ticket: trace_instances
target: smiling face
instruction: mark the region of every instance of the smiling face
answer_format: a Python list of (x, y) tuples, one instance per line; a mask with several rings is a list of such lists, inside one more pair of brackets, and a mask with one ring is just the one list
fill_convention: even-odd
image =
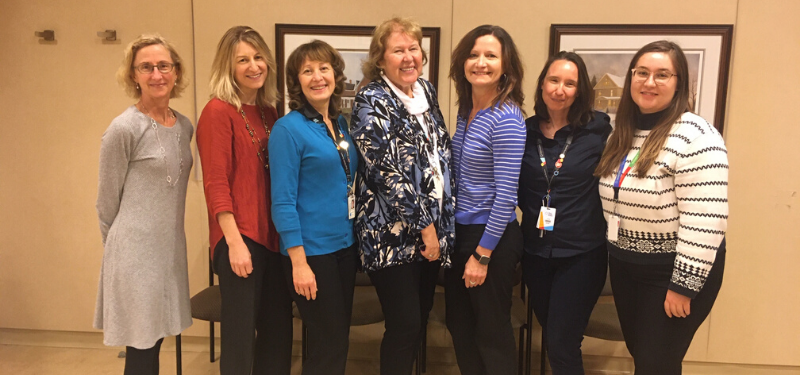
[(324, 115), (327, 111), (330, 99), (335, 89), (335, 74), (331, 64), (327, 62), (313, 61), (305, 59), (299, 69), (298, 80), (302, 89), (303, 94), (308, 102), (319, 112)]
[(631, 95), (632, 99), (637, 105), (642, 113), (646, 114), (658, 112), (668, 108), (676, 92), (678, 77), (674, 76), (663, 84), (657, 84), (654, 78), (656, 73), (663, 72), (675, 73), (674, 65), (669, 54), (661, 52), (650, 52), (641, 56), (633, 68), (637, 70), (645, 70), (651, 73), (646, 80), (639, 79), (633, 74), (631, 78)]
[[(142, 73), (133, 68), (133, 79), (140, 87), (142, 97), (146, 100), (169, 98), (174, 87), (177, 77), (177, 69), (174, 68), (170, 73), (161, 73), (158, 69), (154, 69), (151, 73)], [(133, 62), (133, 66), (137, 67), (145, 63), (155, 66), (162, 62), (174, 63), (168, 50), (163, 46), (159, 44), (154, 44), (142, 48), (138, 50)]]
[(502, 46), (499, 40), (492, 35), (485, 35), (476, 39), (475, 43), (464, 65), (465, 73), (466, 78), (473, 88), (491, 88), (496, 89), (501, 78), (504, 72), (502, 65)]
[(383, 70), (387, 78), (396, 86), (407, 94), (411, 94), (413, 85), (422, 73), (423, 63), (423, 56), (419, 41), (407, 34), (401, 31), (395, 31), (386, 39), (385, 48), (382, 61), (378, 64)]
[(237, 45), (236, 50), (233, 58), (234, 74), (235, 81), (242, 93), (242, 97), (254, 97), (259, 89), (263, 86), (268, 74), (266, 59), (249, 43), (241, 41)]
[(556, 60), (549, 67), (541, 87), (542, 91), (542, 98), (547, 107), (548, 111), (552, 113), (568, 111), (571, 106), (574, 102), (578, 91), (578, 81), (579, 75), (577, 66), (573, 62), (566, 60)]

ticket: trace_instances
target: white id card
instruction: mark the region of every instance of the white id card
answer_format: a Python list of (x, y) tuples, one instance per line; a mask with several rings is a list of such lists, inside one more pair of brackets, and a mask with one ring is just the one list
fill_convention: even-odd
[(618, 235), (620, 227), (620, 218), (615, 215), (610, 215), (608, 221), (607, 230), (607, 239), (610, 241), (618, 241)]
[(355, 194), (353, 189), (349, 189), (348, 194), (348, 219), (354, 219), (356, 215), (355, 204)]
[(556, 214), (556, 210), (557, 209), (543, 206), (541, 206), (539, 217), (537, 221), (537, 228), (541, 230), (553, 231), (553, 228)]

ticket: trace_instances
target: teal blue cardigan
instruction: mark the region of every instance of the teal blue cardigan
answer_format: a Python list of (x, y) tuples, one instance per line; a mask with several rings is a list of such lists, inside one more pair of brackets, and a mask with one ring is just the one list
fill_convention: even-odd
[[(268, 144), (271, 184), (272, 218), (280, 237), (280, 250), (283, 255), (288, 255), (286, 248), (303, 245), (307, 256), (328, 254), (353, 245), (355, 241), (353, 230), (354, 220), (348, 219), (347, 196), (347, 179), (339, 154), (333, 141), (329, 136), (321, 115), (309, 106), (291, 112), (278, 120), (273, 127)], [(348, 143), (351, 181), (355, 181), (358, 159), (357, 152), (347, 129), (346, 120), (340, 115), (335, 125), (342, 133)]]

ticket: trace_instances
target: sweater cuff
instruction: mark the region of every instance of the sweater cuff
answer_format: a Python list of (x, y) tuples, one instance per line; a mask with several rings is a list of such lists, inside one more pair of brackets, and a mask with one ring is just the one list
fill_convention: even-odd
[(288, 230), (280, 232), (280, 238), (283, 244), (286, 249), (297, 246), (302, 246), (303, 244), (302, 233), (299, 227), (298, 229)]
[(693, 299), (699, 292), (689, 289), (681, 285), (676, 284), (671, 282), (668, 287), (668, 289), (682, 295), (690, 298)]
[(499, 242), (500, 241), (500, 237), (498, 237), (488, 234), (485, 231), (479, 243), (480, 246), (492, 251), (493, 251)]

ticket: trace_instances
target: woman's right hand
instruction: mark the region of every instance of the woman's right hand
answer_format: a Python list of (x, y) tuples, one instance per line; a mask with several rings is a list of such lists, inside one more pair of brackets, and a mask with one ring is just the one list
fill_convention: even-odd
[(246, 279), (253, 270), (250, 251), (240, 236), (240, 241), (231, 242), (227, 244), (229, 249), (228, 253), (230, 264), (232, 269), (235, 274)]
[(440, 256), (440, 246), (439, 241), (434, 224), (430, 224), (430, 225), (421, 231), (422, 239), (425, 246), (425, 250), (421, 250), (421, 254), (430, 262), (438, 260)]
[(311, 269), (306, 260), (305, 252), (303, 246), (296, 246), (287, 249), (287, 253), (289, 254), (292, 264), (292, 273), (294, 289), (297, 294), (303, 296), (308, 300), (316, 300), (317, 286), (314, 272)]

